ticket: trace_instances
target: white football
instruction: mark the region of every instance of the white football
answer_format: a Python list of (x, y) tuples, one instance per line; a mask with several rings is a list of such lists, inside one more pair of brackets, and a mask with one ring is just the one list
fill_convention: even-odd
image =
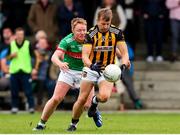
[(119, 68), (120, 67), (115, 64), (110, 64), (106, 66), (104, 71), (103, 74), (105, 79), (110, 82), (116, 82), (119, 78), (120, 80), (121, 73), (121, 69)]

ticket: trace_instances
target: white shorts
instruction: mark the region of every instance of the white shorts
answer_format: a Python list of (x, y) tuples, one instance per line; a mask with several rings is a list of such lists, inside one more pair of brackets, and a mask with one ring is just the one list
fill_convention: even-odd
[(94, 71), (87, 67), (84, 67), (83, 69), (82, 76), (82, 80), (85, 80), (93, 82), (98, 84), (102, 81), (105, 80), (105, 79), (102, 73), (100, 73), (100, 75), (95, 71)]
[(80, 88), (80, 82), (82, 74), (82, 71), (70, 70), (69, 70), (66, 72), (61, 71), (58, 78), (58, 81), (61, 81), (66, 83), (70, 85), (71, 87), (76, 88)]

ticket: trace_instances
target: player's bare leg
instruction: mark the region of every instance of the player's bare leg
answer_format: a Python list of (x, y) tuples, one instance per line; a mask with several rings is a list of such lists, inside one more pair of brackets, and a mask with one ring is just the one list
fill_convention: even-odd
[(42, 114), (41, 119), (47, 121), (51, 115), (56, 109), (59, 104), (64, 98), (66, 94), (69, 90), (71, 87), (71, 86), (66, 83), (62, 82), (57, 82), (57, 84), (55, 88), (55, 91), (51, 99), (47, 102), (45, 106)]
[(84, 110), (86, 111), (90, 108), (92, 101), (92, 99), (95, 94), (95, 92), (94, 87), (93, 87), (89, 94), (89, 95), (86, 102), (84, 106)]
[(90, 94), (93, 87), (93, 83), (91, 82), (83, 81), (82, 79), (80, 93), (78, 98), (73, 107), (72, 118), (71, 124), (70, 125), (67, 130), (70, 131), (75, 131), (77, 126), (77, 124), (82, 113), (84, 109), (84, 106), (88, 98), (88, 97)]
[(101, 127), (102, 125), (102, 118), (100, 114), (100, 113), (97, 108), (98, 104), (98, 102), (102, 102), (103, 103), (105, 102), (110, 98), (112, 90), (113, 84), (113, 83), (108, 82), (104, 80), (105, 81), (101, 81), (99, 84), (99, 92), (96, 97), (95, 95), (92, 100), (92, 104), (88, 111), (88, 115), (89, 117), (93, 117), (93, 119), (97, 127)]
[(67, 84), (63, 82), (58, 81), (60, 82), (57, 82), (53, 96), (51, 98), (46, 104), (44, 108), (42, 113), (40, 122), (38, 123), (36, 128), (32, 129), (35, 130), (43, 130), (45, 128), (45, 124), (49, 118), (56, 109), (59, 104), (63, 99), (70, 88), (70, 85)]
[(106, 102), (110, 97), (112, 92), (113, 85), (114, 84), (105, 80), (103, 82), (102, 80), (99, 84), (99, 93), (97, 95), (98, 101), (104, 103), (102, 102)]

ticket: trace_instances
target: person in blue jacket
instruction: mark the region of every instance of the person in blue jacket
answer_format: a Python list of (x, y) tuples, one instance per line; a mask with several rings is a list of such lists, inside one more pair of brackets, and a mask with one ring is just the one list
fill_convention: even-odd
[[(134, 108), (137, 109), (142, 109), (143, 107), (142, 101), (140, 99), (137, 95), (135, 90), (134, 87), (133, 80), (134, 66), (132, 61), (134, 60), (134, 52), (130, 45), (127, 42), (128, 51), (129, 55), (129, 59), (131, 63), (131, 65), (130, 69), (125, 69), (127, 70), (123, 73), (122, 82), (126, 88), (130, 98), (132, 101), (134, 105)], [(120, 95), (121, 99), (121, 103), (122, 105), (124, 104), (123, 101), (124, 103), (123, 98), (123, 94)], [(119, 108), (122, 110), (125, 108), (121, 107)]]

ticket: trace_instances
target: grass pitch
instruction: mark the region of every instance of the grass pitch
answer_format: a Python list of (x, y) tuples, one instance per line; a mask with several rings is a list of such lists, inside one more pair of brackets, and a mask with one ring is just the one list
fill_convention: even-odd
[[(94, 123), (92, 119), (86, 117), (86, 113), (82, 116), (78, 125), (77, 131), (72, 133), (79, 134), (134, 134), (149, 134), (153, 133), (160, 134), (172, 134), (179, 133), (180, 135), (180, 114), (176, 113), (120, 113), (116, 112), (114, 113), (110, 113), (102, 112), (103, 121), (103, 125), (101, 128), (97, 128)], [(40, 113), (36, 113), (32, 115), (27, 113), (19, 113), (15, 115), (4, 113), (0, 113), (0, 133), (3, 134), (7, 133), (10, 134), (37, 134), (70, 134), (66, 130), (70, 122), (71, 118), (71, 112), (55, 112), (52, 116), (47, 123), (47, 126), (45, 130), (36, 132), (32, 131), (32, 128), (36, 126), (36, 125), (39, 120), (41, 114)]]

